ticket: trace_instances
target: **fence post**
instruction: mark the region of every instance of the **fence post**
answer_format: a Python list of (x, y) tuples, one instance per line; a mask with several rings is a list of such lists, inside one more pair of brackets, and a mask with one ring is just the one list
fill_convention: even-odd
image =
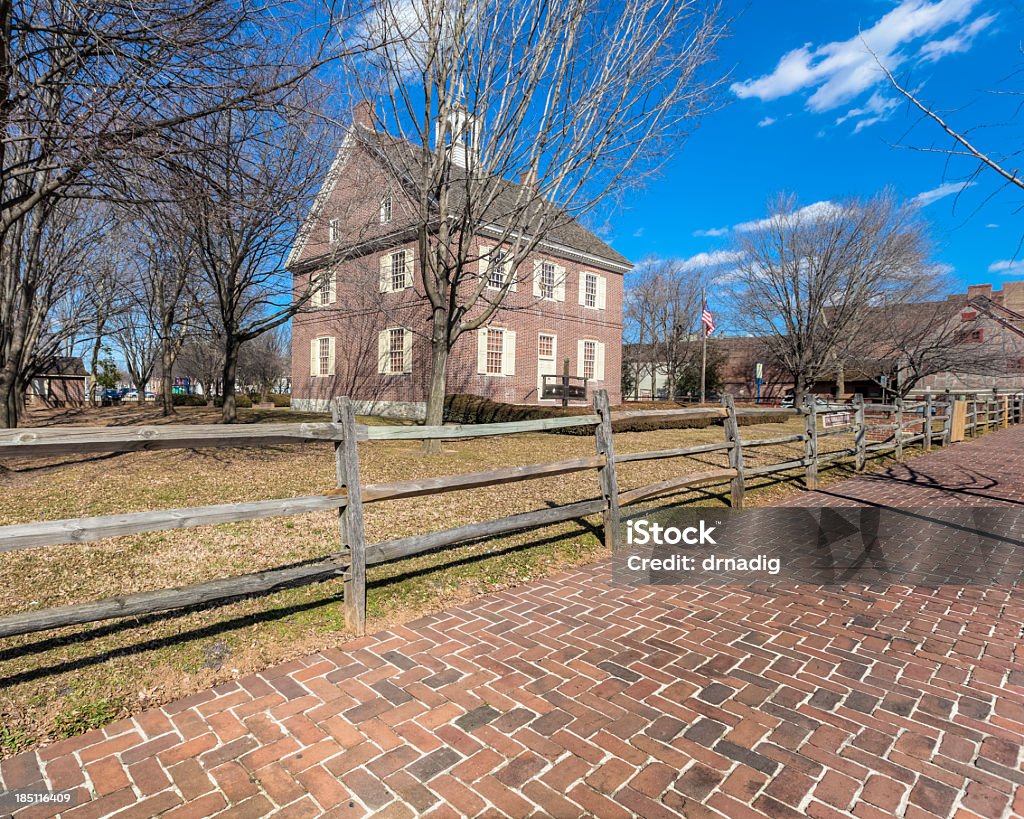
[(866, 463), (866, 433), (865, 404), (863, 395), (858, 393), (854, 396), (855, 418), (854, 437), (855, 459), (855, 470), (860, 473), (865, 469)]
[(729, 466), (737, 471), (736, 477), (732, 478), (730, 486), (732, 508), (743, 508), (745, 489), (744, 468), (741, 439), (734, 399), (732, 394), (727, 393), (722, 396), (722, 403), (726, 411), (726, 416), (723, 420), (726, 440), (733, 445), (729, 450)]
[(971, 435), (972, 438), (977, 437), (978, 433), (978, 422), (977, 418), (978, 414), (978, 400), (977, 393), (975, 393), (973, 399), (970, 399)]
[(932, 447), (932, 430), (933, 398), (931, 388), (927, 387), (925, 394), (925, 403), (924, 412), (925, 416), (924, 433), (924, 447), (926, 451), (930, 451)]
[(895, 423), (896, 427), (895, 432), (895, 457), (898, 462), (903, 461), (903, 432), (902, 428), (904, 419), (904, 403), (902, 397), (895, 397)]
[(605, 464), (599, 468), (599, 478), (601, 491), (605, 506), (603, 514), (603, 523), (605, 547), (614, 552), (620, 547), (620, 514), (611, 417), (607, 390), (596, 390), (593, 397), (595, 411), (600, 417), (600, 421), (595, 430), (597, 454), (605, 456)]
[(336, 397), (332, 402), (332, 420), (342, 427), (342, 441), (335, 443), (336, 461), (336, 475), (338, 487), (346, 490), (347, 502), (339, 511), (339, 526), (342, 545), (348, 547), (350, 563), (344, 585), (344, 598), (346, 625), (360, 636), (366, 633), (366, 589), (365, 534), (354, 408), (348, 397)]
[(947, 401), (945, 405), (944, 413), (946, 417), (943, 422), (942, 439), (942, 446), (947, 447), (951, 444), (953, 424), (954, 401), (947, 391)]
[(806, 471), (806, 487), (810, 492), (817, 489), (818, 464), (817, 423), (816, 396), (808, 393), (805, 397), (805, 449)]

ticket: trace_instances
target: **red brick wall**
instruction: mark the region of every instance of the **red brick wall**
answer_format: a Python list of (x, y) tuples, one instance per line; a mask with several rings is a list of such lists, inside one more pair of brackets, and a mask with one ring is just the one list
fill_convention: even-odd
[[(314, 306), (293, 320), (292, 394), (301, 408), (305, 399), (325, 400), (342, 393), (361, 401), (392, 402), (424, 402), (427, 396), (430, 360), (430, 314), (417, 268), (414, 287), (395, 293), (379, 293), (378, 273), (380, 256), (403, 248), (412, 253), (415, 246), (408, 244), (336, 265), (336, 303), (326, 307)], [(469, 392), (512, 403), (539, 403), (537, 379), (538, 334), (543, 331), (557, 335), (556, 370), (561, 372), (563, 358), (570, 358), (570, 374), (577, 375), (578, 339), (591, 339), (605, 344), (604, 380), (590, 385), (607, 389), (612, 403), (620, 402), (623, 275), (563, 258), (549, 257), (566, 270), (565, 301), (538, 300), (533, 294), (533, 259), (550, 258), (538, 253), (520, 266), (516, 292), (510, 292), (489, 325), (516, 331), (516, 374), (508, 376), (486, 376), (477, 374), (477, 332), (464, 333), (452, 351), (448, 369), (448, 393)], [(414, 331), (412, 373), (399, 375), (377, 374), (377, 333), (390, 326), (404, 326)], [(336, 376), (315, 378), (310, 375), (310, 340), (322, 334), (336, 337)], [(604, 310), (587, 309), (578, 303), (581, 271), (595, 272), (606, 279), (606, 298)], [(307, 285), (307, 275), (296, 275), (295, 290), (300, 294)]]

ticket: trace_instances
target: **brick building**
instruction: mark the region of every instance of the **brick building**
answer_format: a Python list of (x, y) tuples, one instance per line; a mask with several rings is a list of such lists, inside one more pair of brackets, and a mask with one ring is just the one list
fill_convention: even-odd
[[(299, 410), (325, 410), (334, 395), (353, 397), (359, 413), (422, 418), (428, 393), (431, 357), (429, 307), (419, 269), (414, 204), (415, 188), (406, 171), (419, 149), (374, 128), (366, 111), (358, 113), (288, 260), (296, 296), (305, 292), (312, 278), (318, 288), (311, 306), (293, 319), (292, 368), (292, 407)], [(515, 282), (486, 326), (458, 338), (448, 362), (448, 393), (470, 393), (516, 404), (544, 404), (539, 391), (542, 375), (560, 373), (567, 358), (571, 375), (586, 377), (589, 389), (606, 388), (613, 404), (620, 400), (623, 278), (632, 264), (572, 218), (564, 217), (515, 271), (502, 264), (497, 238), (509, 230), (481, 227), (471, 240), (477, 268), (472, 286), (486, 279), (488, 288), (499, 291), (503, 276), (512, 276)], [(516, 197), (520, 183), (501, 181), (497, 200)]]

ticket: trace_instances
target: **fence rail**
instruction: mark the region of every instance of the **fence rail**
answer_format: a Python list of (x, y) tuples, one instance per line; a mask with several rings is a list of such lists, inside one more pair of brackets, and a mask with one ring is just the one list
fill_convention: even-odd
[[(730, 395), (723, 397), (722, 407), (611, 413), (605, 391), (595, 393), (593, 414), (494, 424), (374, 427), (357, 424), (351, 402), (344, 397), (333, 401), (331, 423), (247, 425), (228, 427), (216, 425), (0, 430), (0, 457), (31, 457), (176, 448), (244, 447), (331, 441), (335, 446), (337, 489), (320, 495), (0, 526), (0, 552), (77, 543), (146, 532), (177, 529), (333, 510), (339, 515), (339, 550), (318, 560), (169, 589), (140, 592), (96, 601), (0, 617), (0, 637), (206, 604), (342, 575), (347, 623), (360, 634), (365, 630), (365, 567), (459, 544), (601, 513), (606, 545), (618, 548), (619, 508), (693, 487), (728, 483), (731, 506), (742, 507), (747, 480), (803, 468), (806, 488), (815, 489), (819, 466), (853, 456), (856, 470), (864, 470), (868, 454), (891, 452), (900, 460), (907, 444), (946, 445), (983, 428), (1024, 421), (1024, 392), (1002, 395), (925, 395), (921, 401), (868, 405), (858, 396), (850, 406), (853, 420), (839, 428), (820, 428), (817, 403), (810, 399), (799, 409), (736, 408)], [(387, 440), (461, 439), (562, 429), (592, 425), (595, 444), (594, 456), (456, 475), (362, 486), (357, 442)], [(369, 545), (364, 534), (363, 505), (590, 471), (597, 472), (599, 495), (585, 500)], [(692, 417), (723, 421), (723, 441), (678, 448), (616, 454), (612, 421), (640, 417)], [(728, 454), (728, 466), (688, 473), (627, 490), (619, 490), (616, 465), (716, 453)], [(738, 420), (782, 413), (804, 417), (804, 432), (743, 441)], [(771, 464), (747, 465), (747, 449), (802, 443), (803, 456)], [(818, 439), (841, 434), (852, 435), (854, 446), (821, 452)], [(869, 434), (884, 436), (883, 440), (868, 441)], [(881, 416), (892, 417), (889, 423), (876, 423)]]

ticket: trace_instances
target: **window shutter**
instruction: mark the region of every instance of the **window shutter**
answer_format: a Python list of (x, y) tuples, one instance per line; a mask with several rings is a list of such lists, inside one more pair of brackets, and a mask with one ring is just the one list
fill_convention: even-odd
[(585, 272), (580, 272), (579, 276), (578, 297), (578, 304), (585, 307), (586, 295), (586, 283), (588, 274)]
[(389, 352), (389, 329), (384, 329), (378, 333), (378, 374), (386, 374), (388, 370)]
[(603, 310), (606, 308), (607, 282), (607, 278), (603, 276), (597, 276), (597, 308)]
[(479, 251), (479, 274), (481, 278), (488, 280), (489, 276), (490, 255), (495, 248), (487, 246), (480, 246)]
[(328, 375), (335, 375), (335, 337), (329, 337), (328, 358)]
[(554, 299), (561, 302), (565, 302), (565, 291), (566, 271), (564, 267), (555, 265), (555, 276)]
[(478, 347), (477, 364), (478, 370), (478, 374), (487, 374), (487, 344), (488, 328), (482, 327), (477, 330)]
[(605, 347), (605, 343), (597, 342), (595, 346), (595, 380), (600, 381), (604, 381)]
[(406, 288), (411, 288), (413, 285), (414, 267), (414, 256), (412, 250), (405, 250), (405, 282)]
[(319, 338), (313, 338), (310, 342), (310, 372), (311, 376), (316, 377), (319, 375), (319, 365), (318, 354)]
[(576, 368), (578, 377), (584, 377), (584, 340), (577, 340), (577, 366)]
[(328, 295), (328, 303), (333, 305), (336, 301), (337, 291), (337, 274), (333, 272), (329, 274)]
[(403, 371), (406, 373), (412, 373), (412, 332), (407, 328), (403, 330)]
[(380, 292), (385, 293), (390, 292), (391, 280), (391, 258), (390, 254), (384, 254), (380, 260), (379, 276)]
[(503, 265), (505, 276), (512, 281), (508, 289), (509, 292), (515, 292), (517, 288), (517, 280), (515, 271), (510, 260), (506, 259)]
[(515, 376), (516, 334), (514, 331), (506, 329), (503, 333), (503, 356), (502, 361), (503, 375), (508, 376)]
[(541, 278), (541, 274), (542, 262), (536, 259), (533, 264), (533, 296), (540, 298), (542, 293)]

